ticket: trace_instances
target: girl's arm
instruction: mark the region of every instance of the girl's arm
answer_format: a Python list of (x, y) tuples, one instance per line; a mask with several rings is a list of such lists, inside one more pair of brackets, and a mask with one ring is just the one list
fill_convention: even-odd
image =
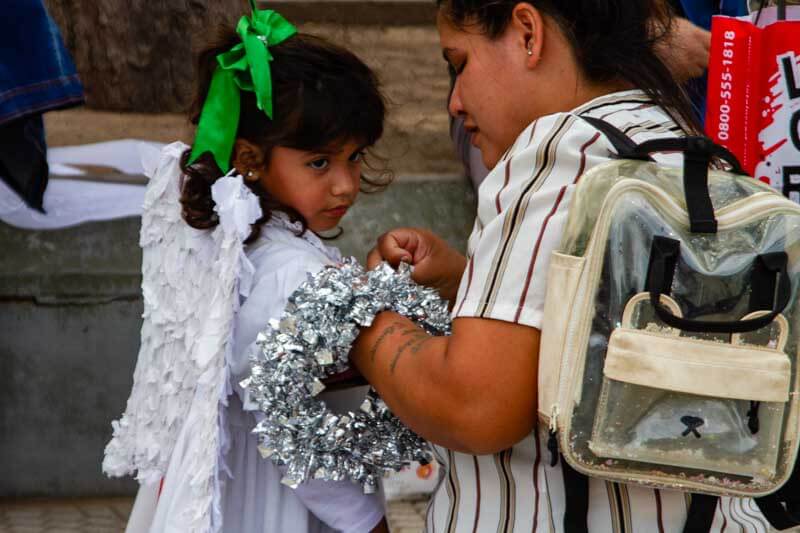
[(537, 382), (539, 333), (536, 329), (507, 322), (473, 318), (457, 318), (453, 324), (453, 334), (449, 337), (431, 337), (407, 319), (396, 314), (387, 312), (379, 315), (371, 327), (362, 331), (350, 356), (352, 361), (377, 391), (390, 408), (406, 425), (426, 439), (448, 448), (477, 455), (490, 454), (508, 448), (526, 436), (534, 427), (537, 415)]

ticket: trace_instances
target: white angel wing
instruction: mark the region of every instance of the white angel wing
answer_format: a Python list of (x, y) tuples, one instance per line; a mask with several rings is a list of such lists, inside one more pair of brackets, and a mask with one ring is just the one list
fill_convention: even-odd
[(232, 345), (233, 320), (239, 304), (239, 291), (247, 287), (252, 268), (243, 251), (243, 242), (249, 234), (251, 224), (261, 216), (258, 199), (243, 184), (241, 177), (227, 176), (219, 179), (211, 189), (221, 224), (212, 230), (197, 230), (188, 226), (181, 218), (180, 191), (181, 172), (179, 160), (187, 145), (175, 142), (162, 150), (157, 165), (144, 161), (144, 168), (152, 172), (145, 198), (140, 241), (143, 251), (143, 289), (144, 309), (141, 342), (132, 391), (122, 418), (112, 423), (113, 437), (106, 448), (103, 469), (110, 476), (135, 475), (143, 483), (157, 483), (166, 473), (178, 436), (187, 420), (192, 420), (192, 435), (187, 449), (181, 450), (181, 459), (192, 465), (192, 507), (187, 530), (210, 531), (215, 490), (219, 437), (218, 407), (226, 386), (226, 356)]

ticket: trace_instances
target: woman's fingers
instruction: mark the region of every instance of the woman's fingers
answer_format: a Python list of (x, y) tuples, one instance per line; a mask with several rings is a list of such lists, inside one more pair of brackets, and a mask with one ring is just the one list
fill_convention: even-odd
[(418, 255), (420, 241), (421, 241), (419, 233), (415, 230), (402, 228), (391, 231), (381, 236), (378, 240), (377, 249), (383, 259), (387, 261), (393, 266), (397, 266), (401, 261), (416, 264), (422, 258)]
[(401, 228), (390, 231), (379, 238), (376, 247), (371, 250), (367, 257), (367, 267), (372, 270), (382, 261), (386, 261), (395, 268), (402, 260), (414, 266), (413, 278), (416, 282), (439, 290), (443, 297), (449, 300), (453, 299), (466, 264), (466, 259), (459, 253), (448, 246), (446, 242), (428, 230), (411, 228)]
[(414, 256), (415, 252), (418, 248), (419, 239), (415, 234), (415, 230), (405, 229), (397, 229), (389, 232), (378, 238), (377, 244), (369, 253), (367, 257), (367, 267), (371, 269), (378, 265), (380, 262), (385, 261), (395, 267), (402, 261), (414, 264)]
[(368, 253), (367, 258), (367, 268), (370, 270), (374, 268), (384, 260), (379, 251), (377, 247), (375, 247)]

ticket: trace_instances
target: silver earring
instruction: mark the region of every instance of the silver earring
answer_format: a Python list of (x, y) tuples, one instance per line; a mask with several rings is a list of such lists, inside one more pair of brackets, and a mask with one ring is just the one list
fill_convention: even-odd
[(254, 174), (252, 171), (248, 171), (247, 173), (247, 177), (250, 178), (251, 178), (255, 175)]
[(532, 48), (528, 48), (527, 50), (527, 54), (528, 56), (532, 56), (533, 55)]

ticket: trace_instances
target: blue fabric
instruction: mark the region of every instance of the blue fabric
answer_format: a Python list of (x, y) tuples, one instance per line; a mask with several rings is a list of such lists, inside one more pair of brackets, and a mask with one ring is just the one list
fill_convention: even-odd
[(743, 0), (681, 0), (681, 4), (685, 13), (687, 18), (696, 25), (709, 30), (711, 25), (711, 19), (713, 15), (742, 16), (748, 14), (747, 2)]
[(60, 32), (50, 16), (41, 0), (2, 0), (2, 15), (0, 19), (0, 125), (25, 116), (79, 104), (83, 102), (83, 90), (73, 62), (64, 46)]

